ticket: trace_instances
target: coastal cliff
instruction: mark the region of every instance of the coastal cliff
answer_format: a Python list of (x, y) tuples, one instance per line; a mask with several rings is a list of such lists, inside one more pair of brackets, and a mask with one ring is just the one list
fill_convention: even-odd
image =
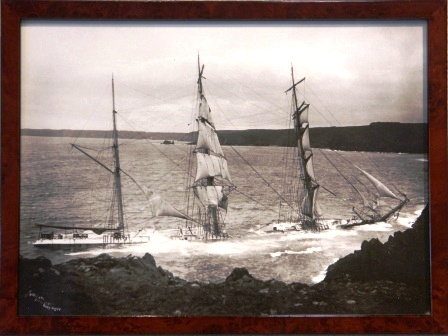
[[(427, 140), (427, 124), (421, 123), (376, 122), (369, 125), (338, 127), (316, 127), (310, 129), (310, 138), (314, 148), (326, 148), (335, 150), (354, 151), (416, 153), (427, 153), (428, 149)], [(222, 130), (217, 132), (221, 144), (236, 146), (296, 146), (295, 139), (290, 129), (250, 129), (248, 130)], [(68, 137), (103, 138), (108, 131), (88, 130), (64, 130), (42, 129), (21, 129), (21, 135), (26, 136), (57, 137)], [(196, 133), (171, 133), (120, 131), (119, 137), (123, 139), (132, 139), (173, 140), (190, 142), (197, 138)]]
[(145, 315), (172, 316), (207, 315), (249, 315), (253, 316), (274, 315), (331, 314), (427, 314), (430, 308), (429, 277), (429, 215), (427, 207), (410, 230), (395, 233), (384, 245), (375, 239), (363, 242), (361, 249), (345, 257), (328, 267), (326, 278), (321, 282), (311, 286), (298, 283), (287, 284), (276, 280), (263, 281), (255, 278), (244, 268), (235, 268), (224, 281), (219, 283), (188, 282), (157, 266), (153, 257), (149, 254), (139, 257), (114, 258), (105, 253), (93, 258), (82, 258), (55, 265), (45, 258), (27, 259), (21, 257), (19, 268), (19, 314), (24, 315)]

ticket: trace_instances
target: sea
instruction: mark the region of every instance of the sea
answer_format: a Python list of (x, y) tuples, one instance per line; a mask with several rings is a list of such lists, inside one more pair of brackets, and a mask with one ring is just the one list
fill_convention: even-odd
[[(330, 224), (330, 229), (318, 232), (294, 231), (270, 234), (269, 230), (279, 217), (279, 196), (284, 182), (282, 170), (288, 154), (286, 148), (270, 146), (223, 146), (232, 181), (237, 188), (229, 196), (229, 205), (225, 219), (229, 239), (222, 241), (185, 241), (172, 239), (173, 230), (185, 224), (179, 219), (164, 217), (153, 217), (150, 205), (141, 189), (146, 188), (161, 196), (179, 210), (184, 210), (188, 155), (191, 144), (177, 142), (172, 145), (163, 145), (161, 141), (120, 139), (120, 155), (123, 189), (126, 223), (131, 235), (145, 235), (151, 238), (147, 244), (104, 249), (100, 248), (82, 251), (47, 250), (34, 247), (32, 243), (38, 239), (39, 229), (35, 224), (98, 226), (106, 220), (111, 197), (111, 174), (104, 168), (71, 146), (74, 141), (88, 151), (92, 148), (103, 148), (95, 158), (110, 167), (112, 160), (101, 154), (109, 148), (103, 139), (82, 139), (21, 136), (21, 171), (20, 254), (28, 259), (43, 256), (58, 264), (72, 259), (94, 257), (105, 252), (115, 257), (140, 256), (149, 253), (154, 256), (157, 265), (188, 281), (209, 282), (221, 282), (237, 267), (244, 267), (255, 277), (264, 280), (274, 279), (288, 283), (296, 282), (310, 284), (323, 280), (328, 266), (343, 257), (360, 249), (362, 241), (377, 238), (384, 243), (394, 232), (409, 229), (428, 202), (428, 159), (426, 154), (413, 154), (333, 151), (325, 149), (314, 149), (314, 173), (321, 187), (318, 199), (323, 216)], [(397, 217), (389, 222), (344, 229), (331, 222), (353, 217), (352, 207), (361, 205), (361, 201), (348, 182), (355, 183), (363, 178), (353, 164), (379, 179), (398, 195), (405, 193), (410, 200)]]

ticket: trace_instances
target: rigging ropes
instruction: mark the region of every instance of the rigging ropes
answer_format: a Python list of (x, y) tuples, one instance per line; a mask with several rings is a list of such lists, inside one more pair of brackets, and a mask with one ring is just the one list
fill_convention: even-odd
[(330, 163), (339, 173), (350, 185), (356, 192), (357, 190), (356, 188), (347, 178), (337, 167), (327, 156), (321, 149), (319, 149), (321, 153)]
[(228, 146), (231, 147), (240, 158), (261, 178), (279, 197), (290, 207), (293, 209), (294, 209), (292, 205), (287, 201), (286, 201), (280, 193), (274, 188), (271, 185), (253, 166), (237, 151), (236, 150), (233, 146)]

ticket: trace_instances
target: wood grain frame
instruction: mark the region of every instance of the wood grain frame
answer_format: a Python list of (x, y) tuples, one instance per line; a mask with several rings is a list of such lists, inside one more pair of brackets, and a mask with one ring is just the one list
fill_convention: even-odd
[[(249, 1), (236, 2), (218, 1), (203, 2), (199, 1), (150, 2), (120, 1), (73, 1), (56, 0), (40, 1), (2, 0), (1, 15), (2, 42), (1, 151), (1, 193), (2, 223), (1, 232), (0, 333), (13, 334), (104, 334), (195, 333), (408, 333), (443, 334), (448, 333), (448, 265), (447, 185), (447, 9), (445, 0), (422, 0), (390, 1), (386, 0), (305, 2), (301, 1), (277, 2)], [(214, 317), (19, 317), (17, 310), (19, 239), (20, 180), (20, 25), (22, 19), (40, 19), (77, 20), (82, 19), (107, 20), (249, 20), (261, 23), (265, 20), (367, 20), (410, 20), (415, 19), (426, 20), (428, 25), (428, 93), (431, 241), (432, 283), (432, 311), (430, 316), (368, 316), (244, 317), (240, 316)]]

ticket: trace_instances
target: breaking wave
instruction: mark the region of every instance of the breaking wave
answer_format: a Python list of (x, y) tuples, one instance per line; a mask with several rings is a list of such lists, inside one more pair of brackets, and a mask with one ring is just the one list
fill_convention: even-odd
[(278, 252), (270, 253), (271, 257), (276, 258), (274, 257), (278, 257), (284, 254), (299, 254), (297, 255), (304, 254), (311, 254), (313, 253), (322, 251), (322, 248), (318, 247), (310, 247), (303, 251), (294, 251), (286, 250), (282, 252)]

